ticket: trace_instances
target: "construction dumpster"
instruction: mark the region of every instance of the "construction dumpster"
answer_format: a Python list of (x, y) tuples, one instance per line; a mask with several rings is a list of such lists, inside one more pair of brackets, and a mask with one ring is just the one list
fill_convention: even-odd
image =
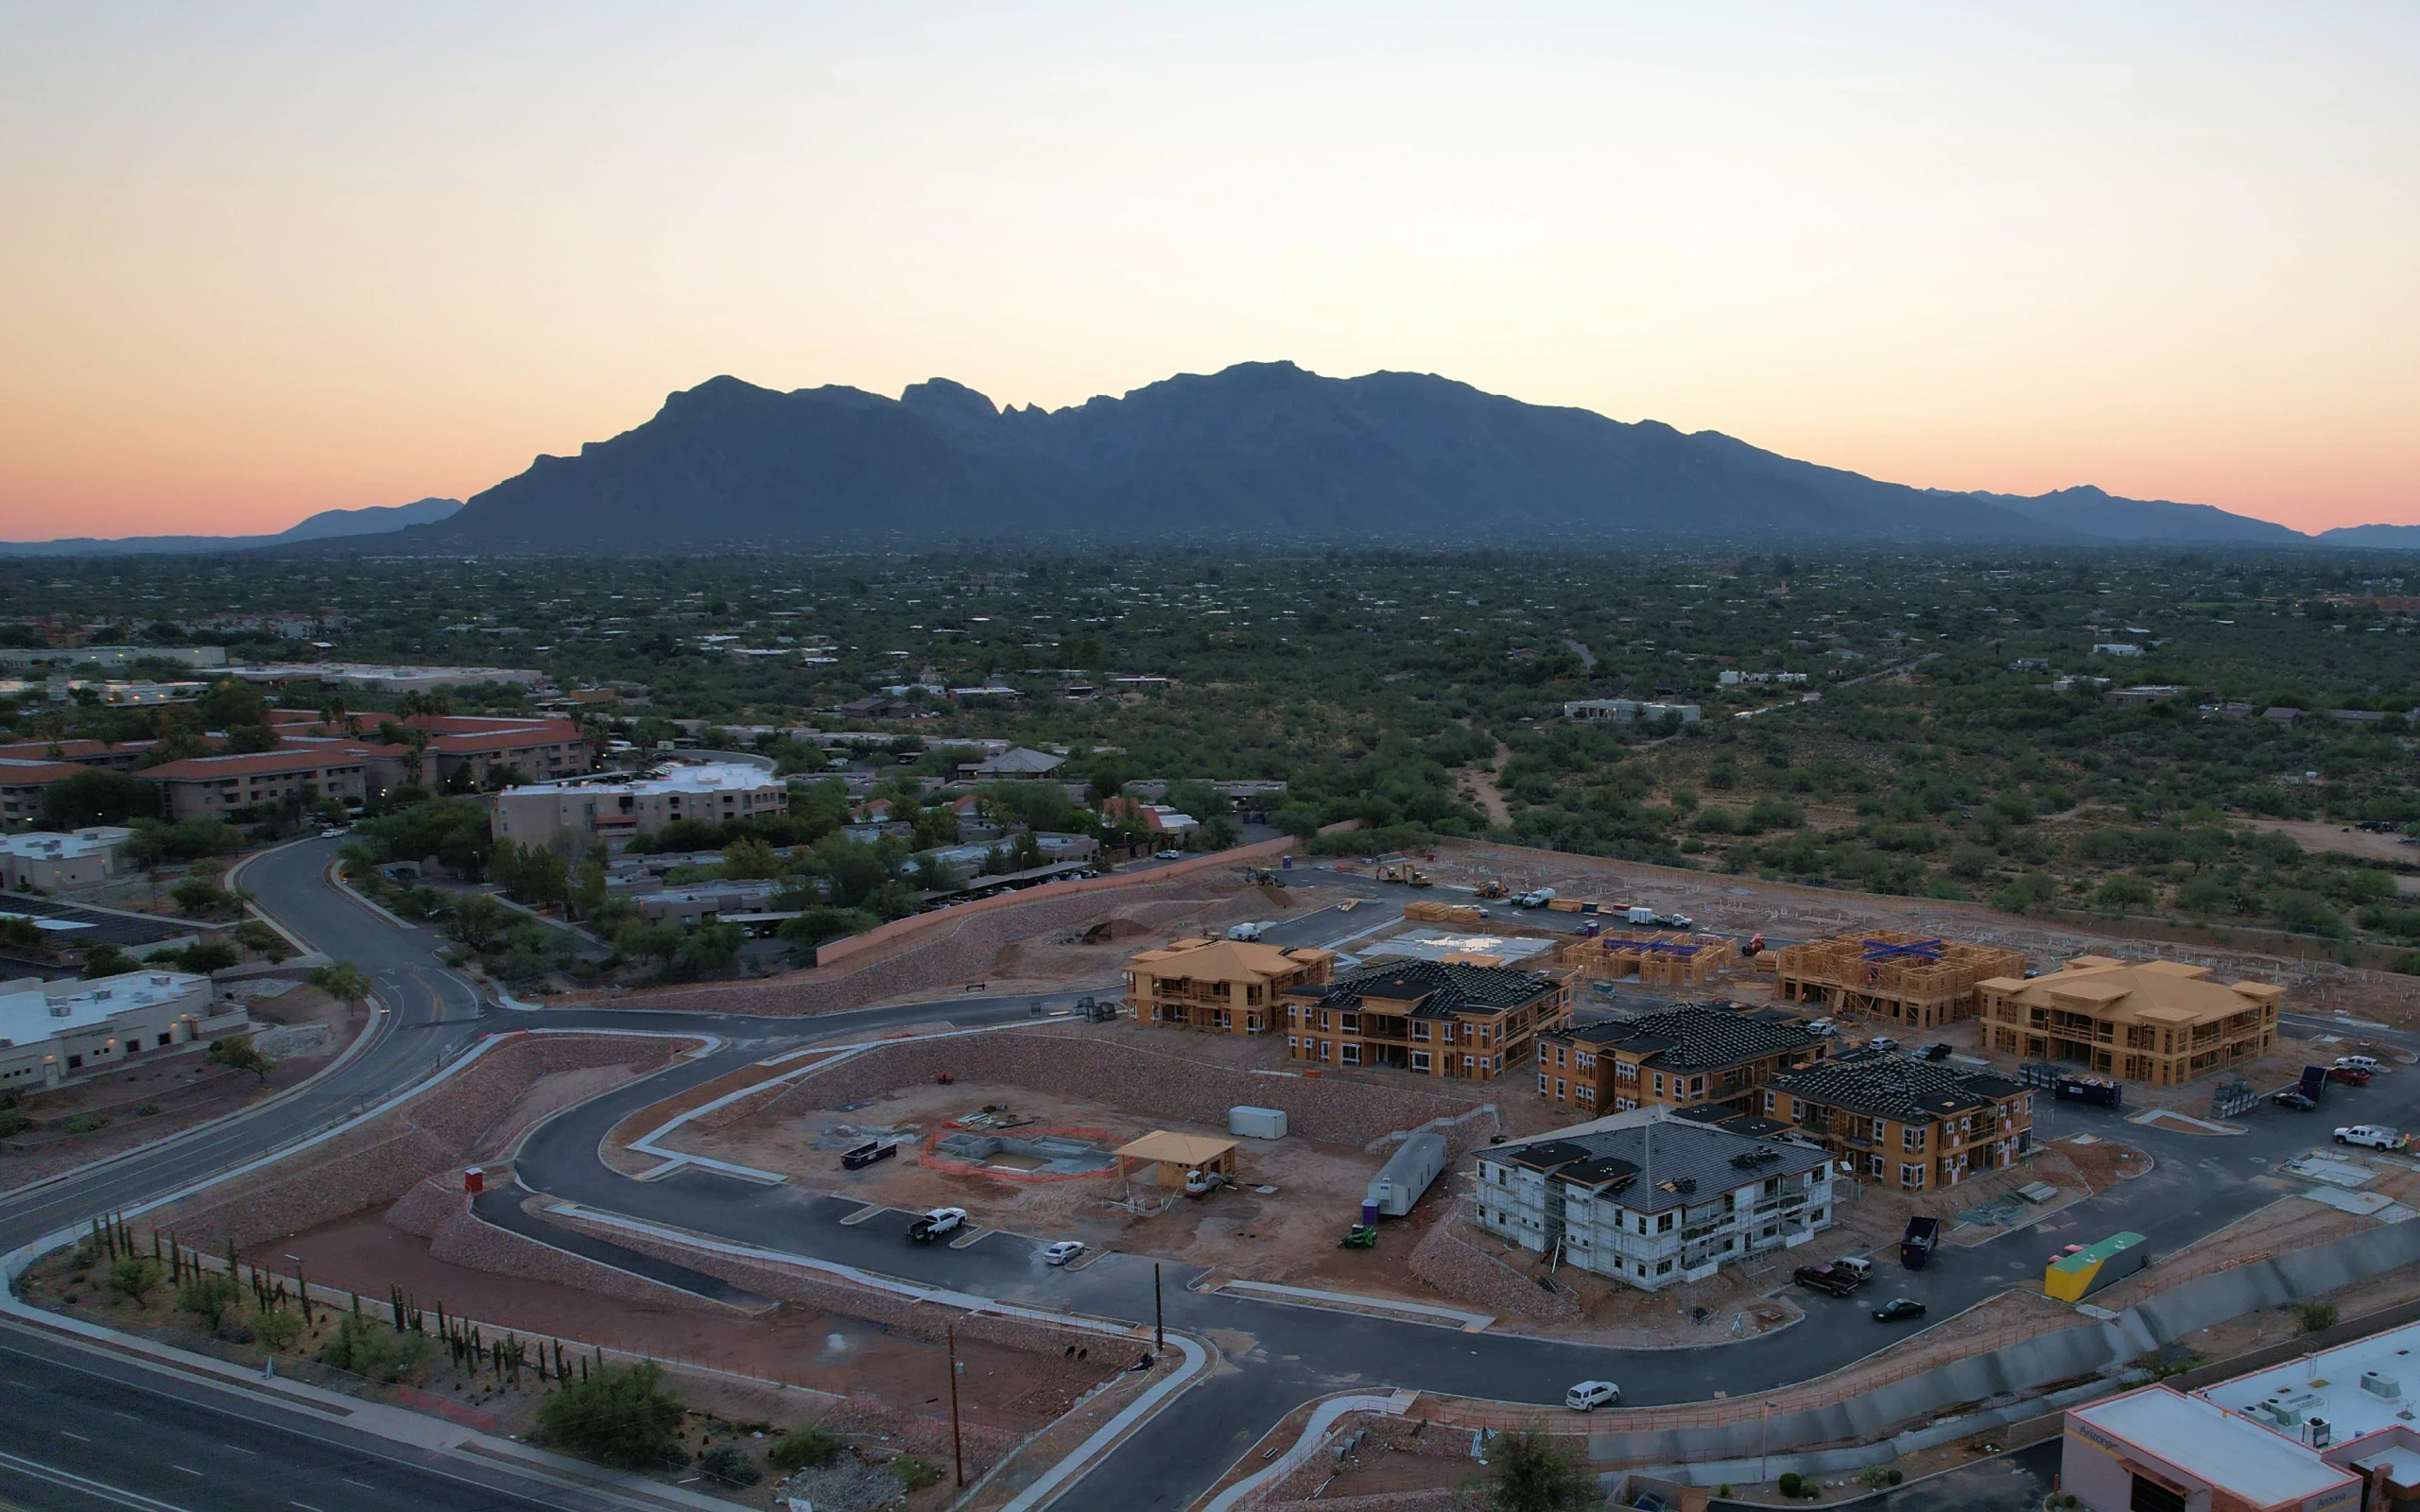
[(1272, 1140), (1286, 1137), (1288, 1130), (1288, 1114), (1282, 1109), (1245, 1106), (1237, 1106), (1230, 1108), (1227, 1131), (1234, 1136)]
[(2045, 1271), (2046, 1295), (2056, 1300), (2076, 1302), (2100, 1288), (2140, 1270), (2149, 1260), (2148, 1243), (2144, 1236), (2132, 1232), (2121, 1232), (2052, 1261)]

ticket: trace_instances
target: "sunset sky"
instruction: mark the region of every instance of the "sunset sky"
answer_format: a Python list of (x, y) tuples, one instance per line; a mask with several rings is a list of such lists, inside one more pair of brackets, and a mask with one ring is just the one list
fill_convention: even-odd
[(2074, 484), (2211, 504), (2306, 527), (2420, 518), (2420, 8), (2384, 4), (1934, 7), (708, 5), (137, 5), (16, 1), (0, 22), (0, 538), (276, 530), (315, 510), (474, 493), (528, 464), (644, 421), (667, 392), (724, 372), (782, 388), (840, 382), (884, 393), (943, 373), (1007, 402), (1059, 405), (1242, 360), (1288, 358), (1327, 374), (1430, 370), (1520, 398), (1723, 432), (1786, 454), (1919, 486), (2032, 492)]

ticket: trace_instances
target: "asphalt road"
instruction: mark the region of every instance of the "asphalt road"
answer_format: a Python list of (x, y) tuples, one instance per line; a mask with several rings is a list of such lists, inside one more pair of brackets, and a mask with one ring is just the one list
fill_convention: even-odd
[[(2016, 1235), (1979, 1246), (1945, 1246), (1920, 1274), (1889, 1267), (1867, 1294), (1852, 1299), (1805, 1297), (1811, 1322), (1746, 1343), (1677, 1349), (1628, 1349), (1451, 1330), (1189, 1290), (1199, 1271), (1163, 1265), (1167, 1323), (1217, 1344), (1223, 1366), (1076, 1481), (1063, 1504), (1144, 1509), (1184, 1507), (1293, 1405), (1329, 1391), (1409, 1386), (1547, 1406), (1582, 1377), (1616, 1379), (1633, 1403), (1653, 1404), (1766, 1390), (1840, 1367), (1908, 1332), (1863, 1315), (1881, 1297), (1912, 1295), (1942, 1316), (2035, 1275), (2054, 1246), (2132, 1228), (2172, 1250), (2294, 1189), (2273, 1173), (2277, 1162), (2319, 1144), (2338, 1122), (2410, 1123), (2420, 1108), (2420, 1073), (2404, 1072), (2363, 1089), (2337, 1088), (2318, 1115), (2259, 1108), (2243, 1137), (2198, 1137), (2122, 1123), (2114, 1111), (2041, 1102), (2040, 1138), (2102, 1132), (2151, 1151), (2154, 1170)], [(963, 1248), (908, 1244), (905, 1212), (843, 1224), (862, 1204), (842, 1194), (753, 1185), (693, 1168), (647, 1184), (617, 1176), (596, 1160), (597, 1140), (628, 1112), (809, 1037), (940, 1019), (966, 1026), (1025, 1020), (1034, 999), (953, 999), (797, 1021), (593, 1008), (480, 1015), (473, 989), (436, 962), (430, 932), (398, 927), (337, 893), (320, 875), (335, 845), (314, 841), (259, 858), (244, 879), (269, 912), (305, 939), (371, 971), (392, 1008), (357, 1058), (302, 1092), (217, 1130), (0, 1204), (0, 1238), (12, 1243), (167, 1190), (320, 1127), (424, 1072), (478, 1031), (527, 1025), (695, 1029), (724, 1036), (725, 1048), (573, 1108), (542, 1125), (523, 1146), (517, 1171), (531, 1189), (597, 1209), (1015, 1302), (1145, 1324), (1152, 1317), (1152, 1263), (1115, 1253), (1070, 1273), (1043, 1266), (1036, 1251), (1050, 1237), (988, 1233)], [(1291, 880), (1370, 899), (1348, 912), (1326, 906), (1292, 915), (1271, 936), (1287, 943), (1337, 944), (1400, 914), (1402, 887), (1299, 868)], [(499, 1194), (481, 1205), (490, 1219), (686, 1284), (657, 1263), (527, 1216)], [(197, 1507), (188, 1473), (207, 1466), (110, 1461), (148, 1496)], [(227, 1428), (229, 1452), (307, 1458), (283, 1440)], [(305, 1496), (318, 1512), (346, 1509)]]

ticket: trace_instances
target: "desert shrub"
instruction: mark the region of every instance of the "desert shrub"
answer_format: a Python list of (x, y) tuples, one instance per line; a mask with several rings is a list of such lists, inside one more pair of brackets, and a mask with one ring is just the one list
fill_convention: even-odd
[(773, 1440), (768, 1449), (768, 1460), (774, 1468), (786, 1473), (806, 1468), (827, 1466), (844, 1451), (844, 1442), (837, 1435), (816, 1424), (792, 1430)]
[(385, 1383), (400, 1383), (417, 1371), (433, 1351), (433, 1342), (424, 1333), (399, 1332), (355, 1313), (341, 1314), (337, 1333), (320, 1348), (319, 1359), (333, 1367)]
[(1786, 1472), (1777, 1479), (1776, 1487), (1785, 1498), (1796, 1498), (1802, 1494), (1802, 1479), (1797, 1472)]
[(299, 1314), (286, 1309), (277, 1309), (256, 1315), (251, 1326), (260, 1341), (275, 1349), (285, 1349), (292, 1345), (302, 1332), (303, 1325)]
[(148, 1258), (133, 1255), (123, 1255), (111, 1263), (106, 1281), (109, 1290), (139, 1303), (147, 1293), (157, 1285), (160, 1279), (160, 1266)]
[(216, 1332), (227, 1311), (238, 1304), (243, 1289), (234, 1279), (223, 1275), (197, 1274), (181, 1285), (175, 1295), (178, 1310), (190, 1314), (206, 1329)]
[(735, 1444), (726, 1442), (708, 1450), (700, 1459), (699, 1468), (706, 1475), (735, 1486), (753, 1486), (763, 1478), (763, 1473), (744, 1449)]
[(891, 1471), (911, 1494), (935, 1484), (941, 1479), (942, 1471), (937, 1465), (912, 1454), (901, 1454), (890, 1463)]
[(678, 1397), (664, 1388), (662, 1367), (649, 1360), (625, 1368), (598, 1365), (585, 1381), (566, 1383), (546, 1398), (539, 1410), (538, 1425), (546, 1446), (604, 1462), (633, 1468), (649, 1468), (679, 1460), (678, 1435), (684, 1406)]
[(95, 1132), (107, 1127), (113, 1122), (112, 1116), (105, 1112), (95, 1111), (79, 1114), (66, 1121), (62, 1126), (66, 1132), (73, 1134), (83, 1134)]
[(2335, 1326), (2340, 1318), (2340, 1310), (2335, 1304), (2322, 1301), (2308, 1301), (2299, 1305), (2296, 1311), (2302, 1332), (2306, 1333), (2318, 1333)]

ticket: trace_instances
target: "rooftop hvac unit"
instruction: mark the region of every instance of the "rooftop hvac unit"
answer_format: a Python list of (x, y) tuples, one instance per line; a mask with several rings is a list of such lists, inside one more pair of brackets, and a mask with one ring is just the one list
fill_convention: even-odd
[(2324, 1450), (2329, 1447), (2333, 1439), (2332, 1427), (2326, 1418), (2312, 1417), (2305, 1420), (2303, 1436), (2309, 1446), (2316, 1450)]
[(2401, 1397), (2399, 1380), (2374, 1370), (2364, 1372), (2360, 1381), (2360, 1388), (2369, 1394), (2387, 1400), (2399, 1400)]

